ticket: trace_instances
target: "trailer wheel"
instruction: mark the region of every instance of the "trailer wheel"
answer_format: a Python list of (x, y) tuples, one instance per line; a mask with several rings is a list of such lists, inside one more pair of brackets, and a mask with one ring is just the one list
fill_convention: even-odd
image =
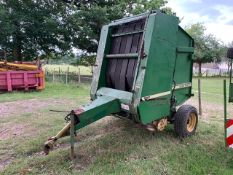
[(174, 117), (175, 118), (174, 125), (174, 129), (175, 131), (178, 136), (183, 138), (186, 137), (193, 135), (195, 133), (198, 122), (198, 116), (196, 108), (190, 105), (184, 105), (179, 108)]

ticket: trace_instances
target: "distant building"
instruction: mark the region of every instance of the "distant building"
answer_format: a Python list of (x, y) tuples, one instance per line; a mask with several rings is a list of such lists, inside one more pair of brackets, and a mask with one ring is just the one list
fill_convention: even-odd
[[(203, 63), (202, 66), (202, 68), (207, 69), (219, 69), (219, 64), (217, 63)], [(194, 63), (194, 68), (198, 68), (200, 66), (196, 63)]]
[[(219, 63), (206, 63), (202, 64), (202, 69), (201, 67), (202, 75), (211, 76), (220, 75), (227, 74), (228, 72), (228, 63), (226, 62), (223, 62)], [(198, 75), (199, 69), (199, 68), (198, 64), (194, 63), (193, 67), (193, 71), (194, 75)]]
[[(202, 64), (202, 70), (213, 69), (229, 70), (228, 69), (228, 64), (226, 62), (222, 62), (220, 63), (206, 63)], [(197, 63), (194, 63), (193, 67), (194, 69), (198, 69), (198, 67), (199, 67)]]

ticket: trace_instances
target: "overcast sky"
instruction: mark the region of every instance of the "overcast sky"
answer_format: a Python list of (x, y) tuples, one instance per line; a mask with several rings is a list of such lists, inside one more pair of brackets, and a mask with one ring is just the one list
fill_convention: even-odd
[(226, 44), (227, 44), (233, 41), (233, 0), (168, 0), (168, 2), (167, 6), (172, 8), (176, 13), (179, 18), (182, 19), (180, 26), (184, 27), (189, 24), (200, 22), (204, 23), (206, 27), (208, 33), (214, 34), (215, 36), (221, 40)]

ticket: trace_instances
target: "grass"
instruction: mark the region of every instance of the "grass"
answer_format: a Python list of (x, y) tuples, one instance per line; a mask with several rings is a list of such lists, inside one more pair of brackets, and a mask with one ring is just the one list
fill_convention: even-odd
[[(178, 139), (173, 132), (173, 126), (168, 126), (165, 131), (153, 134), (143, 129), (139, 128), (131, 121), (111, 117), (107, 117), (89, 126), (84, 128), (77, 133), (77, 142), (75, 146), (75, 150), (77, 157), (74, 162), (69, 160), (69, 138), (65, 138), (59, 141), (58, 147), (47, 156), (41, 154), (43, 142), (50, 136), (54, 135), (64, 124), (64, 113), (53, 113), (48, 110), (51, 109), (69, 110), (77, 106), (88, 102), (89, 86), (85, 85), (78, 87), (74, 85), (69, 86), (58, 84), (52, 84), (48, 83), (45, 91), (28, 93), (17, 92), (10, 94), (2, 94), (0, 100), (2, 102), (15, 104), (15, 108), (23, 105), (17, 102), (30, 104), (31, 101), (36, 100), (45, 105), (38, 106), (30, 110), (10, 111), (8, 115), (2, 118), (0, 124), (0, 128), (7, 128), (8, 125), (12, 126), (23, 124), (29, 124), (21, 135), (0, 141), (0, 161), (10, 159), (10, 163), (2, 172), (2, 174), (99, 174), (140, 174), (177, 175), (184, 174), (188, 175), (199, 174), (224, 174), (229, 175), (233, 174), (233, 151), (224, 149), (223, 119), (221, 105), (222, 100), (215, 94), (222, 94), (222, 79), (215, 78), (213, 79), (202, 79), (202, 88), (203, 92), (209, 92), (203, 94), (203, 102), (209, 105), (210, 107), (203, 106), (204, 112), (208, 112), (208, 118), (200, 118), (200, 120), (197, 132), (193, 137), (182, 140)], [(194, 93), (197, 89), (197, 81), (195, 78), (193, 82), (194, 88)], [(196, 96), (191, 102), (196, 103)], [(216, 106), (211, 110), (211, 105)], [(26, 103), (24, 99), (29, 100)]]
[(79, 68), (80, 70), (80, 74), (83, 75), (92, 75), (91, 67), (83, 66), (75, 66), (63, 64), (64, 65), (53, 65), (49, 64), (51, 65), (45, 65), (44, 64), (43, 69), (51, 73), (52, 72), (59, 72), (59, 68), (62, 74), (63, 73), (64, 73), (68, 71), (68, 69), (70, 73), (73, 73), (78, 74), (79, 72)]
[[(61, 83), (51, 83), (47, 82), (46, 84), (46, 88), (44, 91), (38, 92), (33, 91), (31, 92), (14, 92), (9, 95), (10, 94), (1, 94), (0, 102), (12, 101), (19, 100), (35, 98), (63, 98), (61, 97), (75, 98), (78, 96), (88, 96), (89, 94), (89, 85), (81, 85), (81, 86), (73, 84), (66, 85)], [(202, 85), (201, 89), (202, 93), (202, 97), (204, 101), (206, 101), (214, 103), (221, 104), (223, 103), (223, 79), (221, 78), (202, 78), (201, 81)], [(195, 95), (195, 99), (197, 96), (197, 78), (193, 78), (193, 91)]]
[(0, 98), (0, 102), (6, 102), (20, 100), (25, 100), (34, 98), (37, 99), (42, 99), (53, 98), (58, 99), (60, 98), (77, 99), (77, 97), (84, 96), (88, 96), (89, 94), (89, 85), (84, 85), (86, 84), (81, 85), (77, 85), (70, 83), (72, 84), (67, 85), (60, 83), (50, 83), (48, 82), (47, 81), (45, 90), (41, 91), (37, 91), (25, 92), (22, 91), (10, 93), (11, 94), (7, 93), (1, 94)]
[[(214, 103), (223, 104), (223, 78), (201, 78), (201, 87), (202, 97), (204, 101), (206, 101)], [(198, 80), (199, 79), (195, 78), (193, 80), (193, 91), (196, 97), (197, 97), (198, 85)], [(228, 91), (228, 84), (227, 86), (227, 93)], [(227, 83), (229, 83), (227, 78)]]

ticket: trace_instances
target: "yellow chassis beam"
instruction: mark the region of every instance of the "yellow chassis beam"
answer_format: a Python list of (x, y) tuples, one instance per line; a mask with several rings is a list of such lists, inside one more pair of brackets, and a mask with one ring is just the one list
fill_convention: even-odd
[(12, 63), (0, 61), (0, 71), (11, 70), (20, 70), (31, 71), (38, 70), (38, 66), (37, 65), (23, 64)]

